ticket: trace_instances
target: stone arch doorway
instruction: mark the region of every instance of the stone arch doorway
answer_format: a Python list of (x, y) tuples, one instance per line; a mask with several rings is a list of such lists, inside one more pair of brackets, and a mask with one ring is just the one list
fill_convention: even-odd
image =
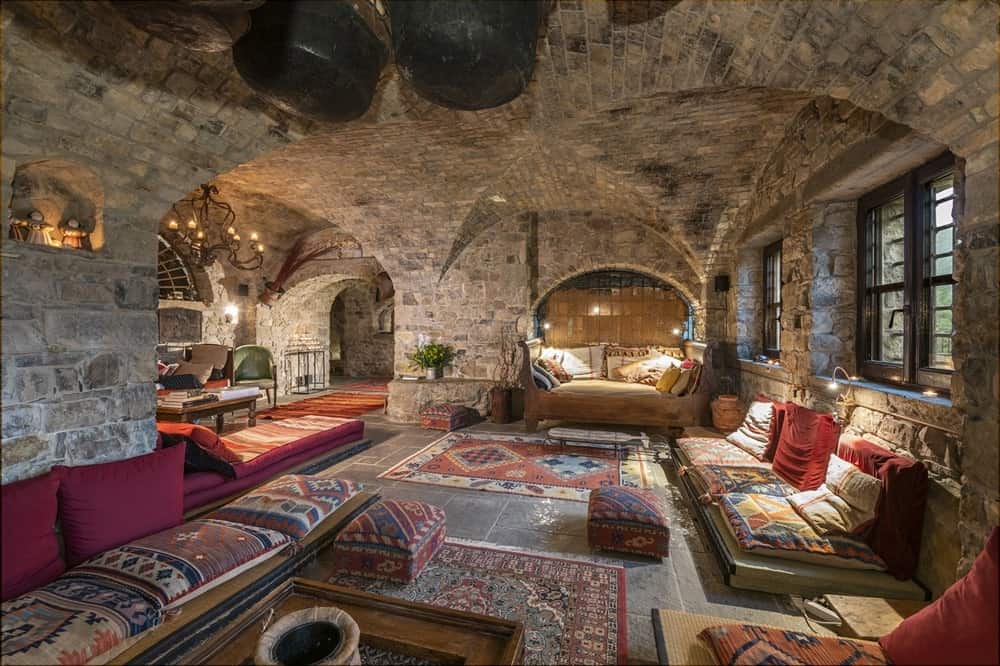
[(377, 279), (374, 284), (364, 281), (352, 281), (339, 292), (331, 304), (329, 315), (330, 319), (329, 334), (331, 376), (358, 377), (389, 377), (393, 375), (394, 333), (392, 322), (392, 290), (387, 291), (383, 282)]

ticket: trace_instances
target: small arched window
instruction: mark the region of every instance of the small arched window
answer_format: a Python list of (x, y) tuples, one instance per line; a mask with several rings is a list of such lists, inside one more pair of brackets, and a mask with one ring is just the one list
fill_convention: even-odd
[(159, 296), (160, 300), (173, 300), (196, 301), (201, 300), (191, 272), (179, 255), (162, 236), (158, 236), (158, 274)]

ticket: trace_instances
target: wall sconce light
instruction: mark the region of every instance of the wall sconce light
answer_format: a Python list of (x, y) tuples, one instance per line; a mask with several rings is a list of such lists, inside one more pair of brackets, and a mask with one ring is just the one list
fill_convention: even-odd
[(842, 408), (843, 418), (844, 422), (849, 422), (853, 410), (857, 405), (855, 398), (855, 388), (853, 382), (856, 378), (850, 376), (844, 368), (840, 366), (836, 366), (832, 374), (830, 383), (827, 386), (833, 391), (839, 390), (840, 385), (837, 379), (837, 373), (841, 372), (849, 390), (837, 397), (836, 403)]
[(675, 335), (681, 335), (682, 332), (680, 328), (673, 328), (672, 330), (672, 334)]
[(228, 324), (233, 324), (237, 323), (238, 319), (238, 314), (239, 310), (236, 305), (228, 305), (224, 307), (224, 312), (225, 322)]
[(598, 315), (600, 312), (600, 306), (596, 305), (592, 307), (591, 313), (594, 315)]
[(543, 324), (543, 328), (544, 330), (548, 330), (551, 328), (551, 324), (548, 322), (544, 322)]

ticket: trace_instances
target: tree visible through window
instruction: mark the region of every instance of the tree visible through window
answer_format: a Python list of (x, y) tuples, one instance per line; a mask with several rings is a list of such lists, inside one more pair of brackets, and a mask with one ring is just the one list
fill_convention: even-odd
[(952, 208), (955, 197), (953, 169), (954, 158), (948, 154), (912, 172), (864, 197), (859, 208), (859, 356), (862, 374), (872, 379), (948, 389), (952, 367), (952, 345), (953, 257), (955, 230)]
[(782, 245), (779, 241), (764, 248), (763, 282), (764, 302), (764, 352), (766, 356), (775, 357), (780, 355), (781, 315), (781, 281)]

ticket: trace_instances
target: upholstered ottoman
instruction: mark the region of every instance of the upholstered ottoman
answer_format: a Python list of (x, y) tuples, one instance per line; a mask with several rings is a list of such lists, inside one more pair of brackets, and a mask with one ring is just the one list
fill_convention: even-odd
[(475, 411), (461, 404), (431, 404), (420, 410), (421, 428), (449, 431), (470, 425), (475, 422), (477, 415)]
[(439, 550), (445, 538), (446, 516), (441, 508), (417, 500), (385, 500), (366, 510), (347, 525), (337, 536), (332, 546), (337, 572), (400, 582), (409, 582), (417, 578), (427, 563)]
[(635, 488), (614, 486), (600, 488), (591, 492), (588, 508), (588, 542), (590, 546), (612, 551), (633, 553), (655, 557), (669, 556), (669, 524), (663, 499), (656, 493)]

